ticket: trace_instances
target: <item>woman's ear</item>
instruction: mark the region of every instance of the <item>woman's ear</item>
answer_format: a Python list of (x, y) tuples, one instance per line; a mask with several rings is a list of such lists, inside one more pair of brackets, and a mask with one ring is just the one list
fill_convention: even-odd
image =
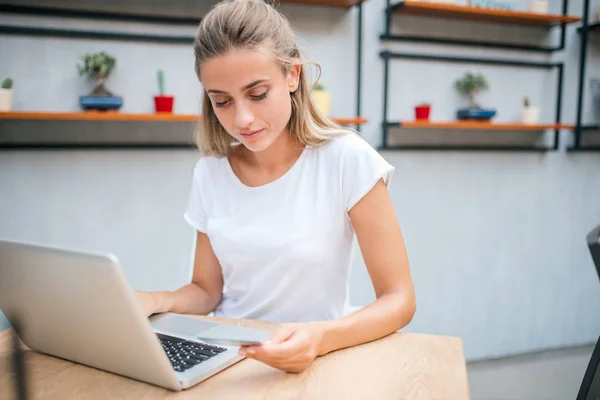
[(298, 88), (301, 69), (302, 68), (301, 64), (294, 64), (290, 66), (290, 67), (287, 78), (289, 90), (290, 94), (291, 93), (295, 92)]

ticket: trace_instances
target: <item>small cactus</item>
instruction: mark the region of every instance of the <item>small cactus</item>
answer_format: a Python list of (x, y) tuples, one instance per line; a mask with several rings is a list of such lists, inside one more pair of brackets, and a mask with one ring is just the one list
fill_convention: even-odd
[(159, 87), (159, 90), (161, 97), (164, 93), (164, 74), (162, 70), (159, 70), (157, 74), (158, 83)]
[(525, 96), (527, 97), (524, 97), (523, 103), (525, 108), (528, 108), (530, 106), (530, 102), (529, 97)]
[(8, 89), (8, 90), (12, 89), (13, 83), (13, 82), (12, 78), (5, 78), (2, 83), (2, 89)]

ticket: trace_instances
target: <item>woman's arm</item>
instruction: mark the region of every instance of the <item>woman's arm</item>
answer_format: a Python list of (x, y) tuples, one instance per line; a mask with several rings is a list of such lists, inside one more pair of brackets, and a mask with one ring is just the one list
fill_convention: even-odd
[(135, 292), (147, 315), (165, 312), (205, 315), (213, 311), (221, 300), (223, 285), (223, 279), (220, 265), (214, 253), (207, 235), (197, 231), (196, 247), (194, 261), (194, 269), (191, 283), (175, 291), (151, 292)]
[(414, 290), (404, 243), (397, 219), (385, 184), (380, 180), (350, 211), (350, 217), (368, 270), (378, 299), (373, 303), (353, 314), (336, 320), (294, 324), (285, 324), (275, 332), (268, 344), (242, 348), (239, 354), (256, 359), (277, 368), (290, 372), (301, 372), (309, 366), (317, 356), (326, 354), (332, 351), (361, 344), (381, 338), (407, 325), (414, 315), (416, 306)]
[(323, 333), (318, 351), (319, 356), (343, 348), (361, 344), (381, 338), (407, 325), (412, 319), (416, 309), (415, 293), (410, 272), (409, 263), (403, 238), (391, 200), (385, 185), (381, 179), (369, 193), (362, 198), (349, 212), (352, 224), (356, 233), (360, 248), (378, 300), (351, 315), (334, 321), (315, 322)]

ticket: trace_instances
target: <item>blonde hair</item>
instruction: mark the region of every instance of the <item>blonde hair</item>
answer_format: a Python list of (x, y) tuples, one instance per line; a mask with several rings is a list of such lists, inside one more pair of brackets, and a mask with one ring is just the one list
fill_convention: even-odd
[[(312, 101), (311, 94), (313, 87), (309, 87), (307, 77), (307, 61), (303, 59), (295, 41), (294, 33), (287, 19), (272, 6), (260, 0), (225, 0), (216, 5), (200, 23), (194, 43), (196, 75), (200, 81), (201, 63), (234, 49), (254, 49), (260, 46), (267, 46), (273, 51), (276, 60), (281, 66), (286, 75), (293, 64), (301, 64), (298, 89), (290, 94), (292, 110), (289, 125), (290, 133), (306, 146), (322, 145), (335, 137), (352, 131), (340, 126), (321, 114)], [(202, 102), (202, 117), (197, 129), (196, 138), (197, 144), (202, 154), (224, 157), (229, 154), (233, 140), (217, 119), (208, 95), (205, 90)], [(320, 75), (320, 67), (314, 63), (309, 63), (315, 65), (318, 71), (316, 83)]]

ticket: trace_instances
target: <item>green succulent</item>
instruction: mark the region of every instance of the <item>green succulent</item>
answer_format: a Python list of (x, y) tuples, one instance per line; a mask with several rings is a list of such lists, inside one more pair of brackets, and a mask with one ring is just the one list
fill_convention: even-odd
[(12, 89), (13, 85), (13, 79), (9, 77), (8, 77), (4, 79), (2, 83), (2, 89), (8, 89), (8, 90)]
[(321, 83), (316, 83), (313, 88), (314, 91), (323, 91), (325, 90), (325, 86)]

